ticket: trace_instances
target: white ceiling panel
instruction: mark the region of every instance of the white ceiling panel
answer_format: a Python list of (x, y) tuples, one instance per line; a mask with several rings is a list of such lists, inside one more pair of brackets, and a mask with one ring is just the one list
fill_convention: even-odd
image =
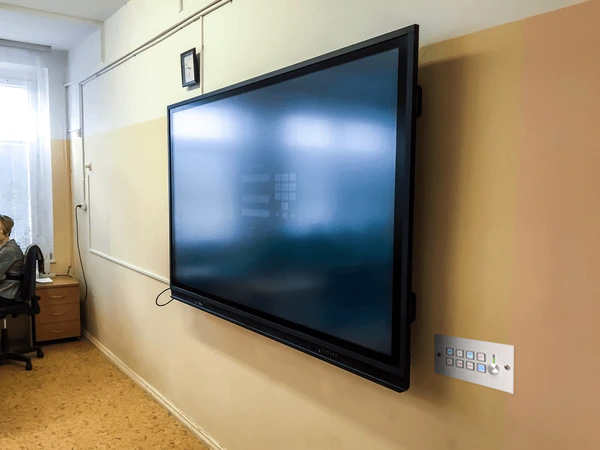
[(69, 50), (97, 30), (99, 25), (110, 17), (129, 0), (0, 0), (0, 39), (4, 39), (51, 46), (56, 49)]
[(100, 21), (104, 21), (117, 11), (122, 6), (128, 2), (128, 0), (1, 0), (0, 3), (43, 11)]
[(68, 50), (83, 40), (98, 28), (92, 24), (68, 22), (60, 21), (44, 17), (3, 10), (0, 9), (0, 39), (4, 39), (42, 45), (49, 45), (56, 49), (64, 50)]

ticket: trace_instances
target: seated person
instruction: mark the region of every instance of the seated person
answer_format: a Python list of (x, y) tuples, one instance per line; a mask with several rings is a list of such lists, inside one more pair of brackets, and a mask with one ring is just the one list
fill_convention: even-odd
[(9, 217), (4, 215), (0, 215), (0, 305), (15, 301), (18, 297), (19, 290), (21, 286), (21, 281), (19, 278), (22, 274), (24, 266), (24, 253), (13, 239), (9, 239), (15, 222)]

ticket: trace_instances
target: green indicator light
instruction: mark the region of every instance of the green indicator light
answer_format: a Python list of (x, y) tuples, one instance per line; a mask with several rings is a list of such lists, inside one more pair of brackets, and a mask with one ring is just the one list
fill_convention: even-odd
[(493, 364), (495, 364), (495, 355), (493, 355)]

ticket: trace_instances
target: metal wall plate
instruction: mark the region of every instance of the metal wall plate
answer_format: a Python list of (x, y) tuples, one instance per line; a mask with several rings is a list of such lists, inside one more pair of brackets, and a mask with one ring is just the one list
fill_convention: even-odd
[(435, 364), (435, 372), (444, 375), (510, 393), (514, 394), (514, 346), (435, 334), (435, 350), (434, 354)]

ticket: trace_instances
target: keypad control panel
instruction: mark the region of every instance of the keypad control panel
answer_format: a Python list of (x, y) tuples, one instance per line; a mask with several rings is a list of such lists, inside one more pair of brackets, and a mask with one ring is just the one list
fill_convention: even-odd
[(514, 394), (514, 346), (440, 335), (435, 335), (435, 372), (437, 373)]

